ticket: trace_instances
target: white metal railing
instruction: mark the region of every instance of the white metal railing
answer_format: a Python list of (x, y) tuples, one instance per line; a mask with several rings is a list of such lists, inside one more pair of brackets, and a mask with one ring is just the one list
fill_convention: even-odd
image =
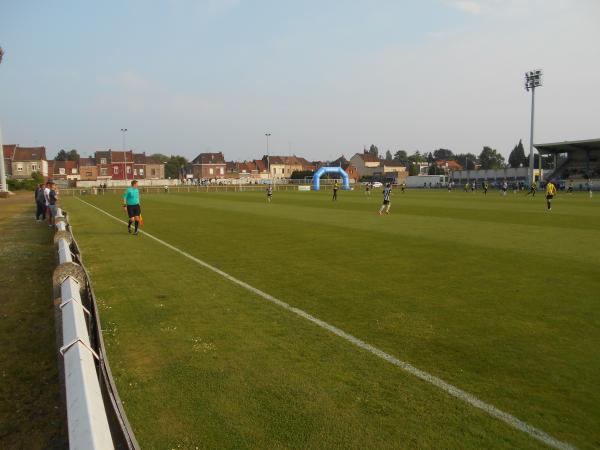
[[(86, 314), (91, 314), (83, 305), (80, 293), (81, 286), (77, 280), (71, 276), (67, 276), (60, 284), (62, 328), (63, 342), (60, 351), (64, 359), (65, 385), (67, 404), (67, 418), (70, 450), (108, 450), (114, 448), (95, 363), (94, 359), (100, 356), (91, 348), (89, 331), (87, 325)], [(57, 240), (59, 264), (73, 263), (69, 242), (64, 237)], [(59, 209), (57, 217), (64, 217)]]

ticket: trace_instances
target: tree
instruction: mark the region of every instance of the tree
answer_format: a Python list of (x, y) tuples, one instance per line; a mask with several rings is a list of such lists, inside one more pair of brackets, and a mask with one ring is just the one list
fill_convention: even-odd
[(510, 167), (516, 168), (521, 167), (525, 167), (528, 165), (528, 161), (524, 151), (523, 145), (521, 140), (519, 140), (519, 143), (514, 147), (509, 156), (508, 160)]
[(184, 169), (188, 163), (187, 159), (183, 156), (175, 155), (168, 156), (159, 153), (155, 153), (149, 157), (161, 163), (165, 164), (165, 177), (170, 178), (180, 178), (182, 174), (181, 173), (182, 166)]
[(406, 151), (402, 150), (398, 150), (394, 155), (393, 157), (393, 161), (396, 161), (401, 163), (406, 164), (408, 160), (408, 156)]
[(423, 155), (422, 156), (418, 150), (415, 153), (409, 156), (408, 157), (408, 161), (416, 163), (422, 163), (427, 162), (427, 160)]
[(386, 151), (385, 162), (391, 163), (393, 159), (392, 155), (389, 149)]
[(368, 153), (376, 157), (377, 159), (379, 156), (379, 154), (378, 147), (372, 144), (371, 143), (370, 149), (369, 147)]
[(458, 154), (453, 158), (467, 170), (473, 170), (475, 169), (475, 165), (477, 162), (477, 156), (471, 153), (468, 153), (464, 154)]
[(503, 156), (494, 149), (484, 146), (482, 151), (479, 157), (479, 161), (482, 169), (486, 170), (489, 169), (502, 169), (505, 165), (505, 160)]
[(292, 179), (303, 179), (312, 177), (314, 174), (314, 172), (309, 170), (305, 170), (303, 171), (293, 171), (290, 177)]
[(436, 150), (433, 152), (433, 156), (436, 161), (439, 160), (449, 160), (454, 158), (453, 152), (451, 150), (447, 149), (439, 148), (441, 149)]
[(178, 155), (171, 155), (165, 165), (165, 176), (168, 178), (181, 178), (181, 170), (186, 166), (188, 162), (186, 158)]
[(61, 149), (57, 154), (55, 158), (56, 161), (66, 161), (68, 157), (68, 156), (67, 152), (63, 149)]
[(417, 164), (413, 162), (413, 163), (410, 164), (409, 169), (409, 174), (410, 176), (419, 175), (419, 168)]
[(169, 157), (163, 154), (157, 153), (153, 154), (149, 157), (151, 158), (165, 164), (168, 162), (169, 158)]
[(68, 162), (69, 161), (79, 161), (80, 157), (80, 156), (77, 150), (75, 149), (73, 149), (66, 153)]

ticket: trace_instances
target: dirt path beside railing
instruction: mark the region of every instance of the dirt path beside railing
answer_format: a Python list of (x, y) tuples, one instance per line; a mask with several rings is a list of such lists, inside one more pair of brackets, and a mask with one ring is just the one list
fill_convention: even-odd
[(52, 295), (52, 273), (55, 266), (52, 239), (53, 234), (44, 222), (35, 222), (35, 205), (33, 201), (33, 193), (27, 192), (0, 199), (0, 349), (0, 442), (0, 449), (58, 449), (67, 448), (67, 432), (64, 425), (59, 386)]

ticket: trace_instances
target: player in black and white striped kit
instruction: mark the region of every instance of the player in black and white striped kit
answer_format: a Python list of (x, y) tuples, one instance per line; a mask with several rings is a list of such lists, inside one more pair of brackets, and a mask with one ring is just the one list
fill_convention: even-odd
[(379, 211), (379, 215), (382, 215), (385, 211), (385, 214), (389, 214), (390, 207), (391, 205), (390, 200), (391, 192), (392, 188), (390, 183), (388, 183), (385, 188), (383, 192), (383, 203)]

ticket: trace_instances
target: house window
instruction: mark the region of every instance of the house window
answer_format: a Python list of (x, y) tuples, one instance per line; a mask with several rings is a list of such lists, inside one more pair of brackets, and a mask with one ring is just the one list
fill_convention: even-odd
[(126, 170), (128, 174), (131, 174), (131, 166), (126, 166)]
[(151, 176), (156, 176), (156, 171), (155, 169), (151, 169)]
[(91, 171), (87, 171), (86, 174), (86, 176), (91, 177), (92, 176), (92, 172)]
[(114, 174), (118, 174), (119, 173), (119, 169), (118, 166), (114, 166), (113, 168), (113, 172)]
[(214, 169), (212, 168), (209, 169), (209, 174), (212, 175), (213, 175), (214, 171)]
[(138, 175), (137, 171), (138, 170), (134, 168), (134, 175), (137, 176)]
[(108, 169), (106, 168), (102, 168), (101, 167), (100, 172), (102, 176), (107, 176), (108, 174)]
[(31, 165), (31, 169), (32, 171), (36, 171), (37, 170), (37, 166), (36, 163), (32, 163)]
[(65, 168), (59, 168), (59, 174), (64, 175), (65, 173)]
[(144, 175), (144, 170), (145, 169), (141, 168), (139, 170), (139, 175), (142, 176)]
[(73, 174), (77, 174), (77, 169), (76, 168), (72, 168), (71, 174), (72, 173)]
[(220, 170), (220, 174), (223, 175), (224, 174), (224, 170), (221, 166)]
[(17, 171), (23, 171), (23, 164), (21, 163), (17, 163)]
[(101, 164), (107, 164), (107, 159), (105, 158), (101, 158), (100, 161)]

